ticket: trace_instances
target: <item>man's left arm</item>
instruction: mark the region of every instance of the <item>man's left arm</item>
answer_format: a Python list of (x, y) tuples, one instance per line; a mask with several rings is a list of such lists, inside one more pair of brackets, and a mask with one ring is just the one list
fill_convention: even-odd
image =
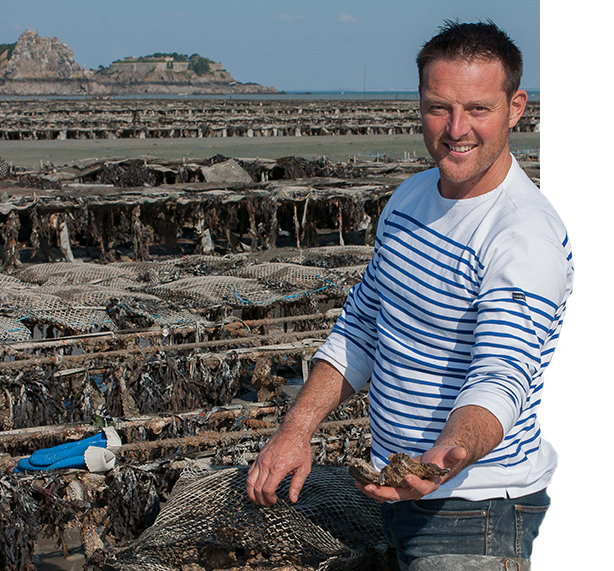
[(494, 450), (517, 422), (536, 375), (544, 367), (543, 354), (544, 345), (558, 336), (567, 297), (571, 289), (573, 270), (569, 262), (558, 249), (538, 238), (524, 237), (515, 241), (514, 247), (502, 247), (483, 279), (481, 292), (475, 304), (478, 312), (472, 363), (467, 373), (464, 386), (457, 397), (453, 410), (433, 447), (415, 459), (436, 464), (451, 471), (443, 477), (423, 480), (411, 475), (406, 478), (411, 488), (396, 488), (357, 484), (362, 491), (380, 502), (407, 499), (418, 499), (437, 490), (440, 486)]
[(467, 467), (476, 462), (497, 446), (503, 438), (503, 429), (498, 419), (488, 410), (479, 406), (469, 405), (457, 409), (451, 414), (442, 432), (433, 447), (415, 460), (431, 463), (450, 470), (444, 477), (423, 480), (413, 475), (405, 478), (410, 488), (397, 488), (369, 484), (365, 486), (356, 481), (357, 487), (367, 495), (380, 502), (412, 499), (417, 500), (435, 491), (440, 485), (454, 477)]

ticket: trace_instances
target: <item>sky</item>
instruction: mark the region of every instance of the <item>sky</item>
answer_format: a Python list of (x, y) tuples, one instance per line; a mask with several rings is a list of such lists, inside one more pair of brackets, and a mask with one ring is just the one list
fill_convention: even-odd
[(382, 0), (378, 3), (364, 0), (163, 0), (53, 0), (0, 0), (0, 43), (14, 43), (25, 29), (36, 30), (41, 36), (56, 37), (73, 49), (77, 63), (91, 70), (128, 56), (139, 56), (159, 52), (196, 53), (222, 63), (237, 81), (257, 83), (286, 91), (357, 91), (416, 90), (418, 81), (414, 58), (421, 45), (436, 33), (445, 18), (467, 21), (490, 18), (510, 35), (524, 54), (525, 66), (522, 88), (540, 89), (540, 19), (539, 2), (535, 0), (455, 0)]

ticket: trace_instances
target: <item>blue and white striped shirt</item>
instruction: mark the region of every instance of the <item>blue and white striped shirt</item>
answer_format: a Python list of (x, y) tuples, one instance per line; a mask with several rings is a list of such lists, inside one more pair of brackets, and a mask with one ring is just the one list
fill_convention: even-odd
[(438, 169), (417, 174), (401, 184), (388, 202), (380, 219), (374, 254), (361, 283), (352, 289), (330, 337), (313, 358), (328, 360), (357, 391), (371, 379), (369, 396), (373, 464), (381, 470), (390, 454), (401, 451), (417, 456), (432, 447), (452, 410), (474, 404), (490, 410), (501, 423), (506, 437), (491, 453), (442, 486), (427, 498), (461, 497), (471, 500), (525, 495), (547, 487), (556, 465), (556, 452), (541, 436), (537, 415), (543, 387), (543, 375), (555, 349), (573, 279), (573, 261), (565, 227), (550, 204), (514, 161), (504, 183), (487, 194), (464, 200), (443, 199), (437, 189)]

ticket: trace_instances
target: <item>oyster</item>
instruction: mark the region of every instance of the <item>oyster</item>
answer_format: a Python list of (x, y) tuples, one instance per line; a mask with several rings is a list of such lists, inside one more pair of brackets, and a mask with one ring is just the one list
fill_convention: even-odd
[(448, 473), (449, 469), (443, 469), (435, 464), (415, 461), (410, 455), (403, 453), (397, 453), (390, 456), (388, 465), (384, 467), (379, 474), (370, 464), (360, 459), (353, 459), (350, 464), (349, 470), (349, 474), (362, 484), (373, 484), (404, 488), (410, 487), (404, 479), (409, 473), (415, 475), (422, 479), (442, 476)]

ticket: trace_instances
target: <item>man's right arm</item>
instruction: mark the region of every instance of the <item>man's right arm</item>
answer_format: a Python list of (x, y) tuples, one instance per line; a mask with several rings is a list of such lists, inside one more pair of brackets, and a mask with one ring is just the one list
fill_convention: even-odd
[(375, 349), (377, 342), (376, 322), (379, 302), (373, 299), (374, 292), (372, 272), (374, 264), (372, 260), (361, 283), (351, 290), (342, 312), (325, 344), (320, 348), (314, 357), (316, 364), (293, 406), (285, 416), (279, 429), (263, 449), (249, 471), (247, 482), (247, 492), (250, 499), (263, 506), (273, 505), (277, 500), (275, 492), (282, 479), (289, 474), (293, 474), (289, 495), (292, 502), (296, 502), (300, 491), (311, 469), (311, 438), (320, 423), (343, 401), (366, 384), (372, 372)]
[(354, 390), (344, 377), (331, 365), (325, 361), (317, 361), (309, 377), (292, 408), (287, 412), (279, 429), (263, 449), (249, 471), (247, 482), (247, 492), (250, 499), (263, 506), (272, 506), (277, 500), (275, 493), (280, 482), (287, 474), (293, 474), (289, 492), (290, 500), (295, 503), (311, 468), (311, 439), (319, 424), (342, 402), (351, 396)]
[(300, 491), (311, 469), (311, 438), (320, 423), (342, 402), (368, 382), (373, 369), (378, 337), (377, 320), (380, 304), (376, 283), (376, 275), (379, 262), (378, 250), (382, 243), (384, 222), (393, 202), (389, 200), (380, 218), (373, 257), (365, 272), (362, 281), (351, 289), (342, 312), (325, 344), (320, 348), (314, 357), (316, 365), (292, 408), (287, 413), (279, 429), (263, 449), (255, 462), (250, 468), (247, 483), (247, 493), (251, 500), (263, 506), (270, 506), (277, 501), (275, 492), (282, 479), (289, 474), (294, 474), (289, 493), (291, 502), (296, 502)]

